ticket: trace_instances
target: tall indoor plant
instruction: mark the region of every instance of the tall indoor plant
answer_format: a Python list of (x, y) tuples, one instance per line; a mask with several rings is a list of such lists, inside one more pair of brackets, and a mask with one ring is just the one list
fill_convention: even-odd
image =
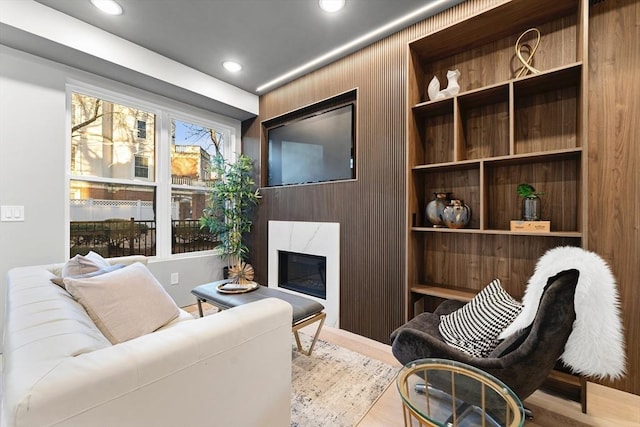
[(215, 153), (210, 164), (214, 179), (210, 190), (208, 206), (203, 210), (203, 215), (200, 219), (201, 228), (207, 228), (217, 239), (219, 244), (215, 247), (215, 251), (224, 258), (230, 271), (229, 278), (238, 283), (245, 283), (253, 279), (253, 270), (250, 265), (245, 263), (248, 255), (248, 249), (243, 240), (243, 236), (251, 230), (251, 209), (256, 205), (261, 197), (252, 177), (253, 161), (246, 155), (240, 154), (236, 160), (232, 162), (224, 158), (221, 153)]

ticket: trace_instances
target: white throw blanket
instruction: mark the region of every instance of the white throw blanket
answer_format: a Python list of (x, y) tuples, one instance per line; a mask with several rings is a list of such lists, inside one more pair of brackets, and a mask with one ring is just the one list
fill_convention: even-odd
[(538, 260), (535, 271), (528, 283), (522, 302), (525, 307), (511, 325), (502, 332), (499, 338), (503, 339), (522, 329), (528, 327), (534, 320), (543, 290), (549, 278), (564, 270), (577, 269), (580, 273), (574, 299), (576, 316), (572, 331), (560, 359), (576, 373), (600, 379), (605, 378), (616, 379), (625, 372), (625, 353), (622, 323), (620, 317), (619, 299), (615, 279), (605, 261), (596, 254), (577, 247), (555, 247), (548, 251)]

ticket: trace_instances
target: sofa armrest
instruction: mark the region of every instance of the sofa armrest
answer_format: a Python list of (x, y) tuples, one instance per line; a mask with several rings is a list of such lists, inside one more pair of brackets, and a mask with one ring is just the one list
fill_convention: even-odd
[(212, 425), (212, 419), (223, 421), (225, 425), (247, 426), (256, 425), (290, 425), (291, 357), (291, 306), (282, 300), (266, 299), (191, 321), (181, 322), (171, 328), (159, 331), (113, 346), (66, 359), (33, 387), (28, 400), (17, 411), (22, 425), (91, 426), (141, 426)]

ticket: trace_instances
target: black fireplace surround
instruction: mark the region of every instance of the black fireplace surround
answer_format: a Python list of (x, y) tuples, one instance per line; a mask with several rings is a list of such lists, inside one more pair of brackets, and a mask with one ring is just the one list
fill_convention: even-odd
[(322, 299), (326, 299), (326, 257), (285, 251), (278, 251), (278, 286), (282, 288)]

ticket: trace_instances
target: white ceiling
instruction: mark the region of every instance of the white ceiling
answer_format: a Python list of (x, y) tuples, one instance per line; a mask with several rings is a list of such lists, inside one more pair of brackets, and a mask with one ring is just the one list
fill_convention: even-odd
[[(0, 43), (148, 90), (185, 100), (177, 91), (189, 91), (193, 95), (194, 90), (156, 76), (142, 73), (122, 62), (106, 59), (104, 42), (95, 47), (96, 55), (91, 55), (92, 46), (74, 39), (73, 22), (55, 19), (56, 15), (71, 17), (177, 62), (214, 80), (227, 83), (251, 96), (259, 95), (387, 36), (464, 0), (347, 0), (344, 10), (332, 15), (320, 10), (317, 0), (117, 0), (125, 10), (122, 16), (109, 16), (101, 13), (87, 0), (0, 0)], [(188, 100), (195, 105), (243, 119), (250, 110), (195, 90), (195, 94), (202, 99)], [(342, 46), (380, 29), (373, 37), (361, 40), (348, 48), (284, 79), (259, 92), (257, 88)], [(221, 63), (228, 58), (243, 64), (243, 70), (236, 74), (226, 71)], [(26, 12), (40, 15), (39, 25), (35, 16), (23, 17)], [(42, 28), (42, 22), (51, 28), (44, 30), (26, 28)], [(3, 3), (8, 12), (3, 19)], [(50, 38), (44, 33), (55, 34), (56, 39)], [(27, 7), (29, 3), (40, 7)], [(121, 58), (131, 54), (127, 51)]]

